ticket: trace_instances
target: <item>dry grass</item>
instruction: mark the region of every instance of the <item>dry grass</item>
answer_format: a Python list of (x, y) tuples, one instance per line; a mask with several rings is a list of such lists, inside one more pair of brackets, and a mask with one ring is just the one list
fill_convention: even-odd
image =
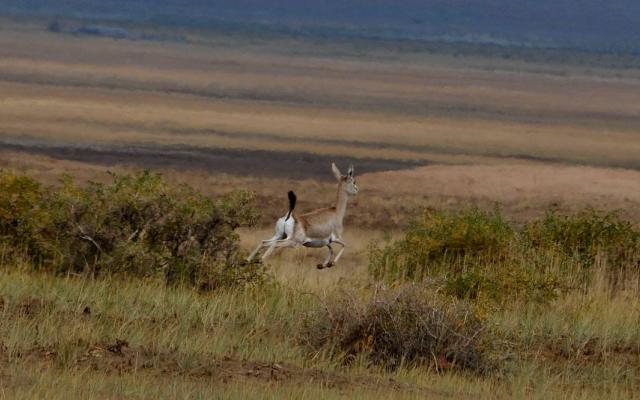
[[(295, 327), (304, 312), (328, 299), (334, 289), (350, 289), (363, 298), (372, 292), (366, 269), (368, 243), (405, 226), (421, 206), (455, 209), (471, 203), (490, 209), (498, 202), (506, 215), (523, 221), (551, 209), (574, 211), (589, 205), (608, 210), (620, 208), (623, 216), (640, 222), (640, 172), (603, 166), (639, 167), (640, 91), (637, 71), (591, 71), (586, 67), (535, 64), (483, 58), (399, 53), (389, 48), (371, 49), (356, 55), (341, 45), (309, 48), (295, 40), (256, 41), (193, 34), (194, 44), (139, 42), (56, 35), (43, 31), (40, 25), (4, 23), (0, 27), (0, 142), (21, 144), (24, 151), (0, 149), (0, 167), (19, 170), (51, 184), (64, 172), (83, 182), (107, 180), (106, 169), (129, 173), (145, 166), (144, 162), (113, 165), (95, 160), (75, 161), (34, 152), (37, 145), (126, 146), (143, 143), (156, 146), (187, 145), (202, 148), (262, 149), (275, 152), (305, 152), (309, 158), (342, 155), (392, 160), (411, 159), (435, 164), (409, 170), (370, 173), (357, 176), (361, 192), (349, 206), (346, 227), (347, 251), (337, 267), (320, 271), (314, 267), (325, 251), (301, 248), (276, 254), (268, 265), (278, 285), (204, 295), (187, 288), (169, 288), (156, 281), (97, 280), (39, 275), (15, 265), (4, 265), (0, 282), (0, 398), (531, 398), (620, 399), (638, 396), (639, 305), (636, 287), (612, 295), (597, 278), (589, 289), (556, 299), (545, 308), (518, 303), (484, 316), (490, 335), (504, 339), (505, 375), (482, 378), (404, 366), (393, 372), (379, 370), (362, 357), (345, 367), (324, 353), (312, 359), (295, 343)], [(274, 218), (285, 213), (287, 189), (299, 193), (299, 212), (332, 203), (335, 195), (332, 181), (261, 176), (260, 167), (250, 176), (163, 166), (158, 168), (171, 180), (187, 183), (211, 196), (242, 188), (256, 190), (264, 210), (261, 229), (240, 231), (245, 250), (271, 234)]]
[[(485, 333), (509, 338), (506, 352), (498, 357), (508, 368), (504, 376), (474, 377), (456, 373), (439, 373), (430, 368), (402, 366), (393, 372), (376, 369), (359, 357), (348, 366), (337, 364), (325, 353), (310, 359), (304, 349), (296, 346), (296, 327), (307, 310), (327, 304), (326, 288), (288, 283), (286, 287), (261, 287), (256, 290), (220, 292), (206, 296), (184, 288), (169, 288), (156, 281), (125, 281), (114, 279), (61, 278), (31, 273), (12, 266), (3, 266), (3, 278), (0, 282), (0, 331), (3, 337), (0, 348), (0, 390), (4, 398), (194, 398), (218, 396), (225, 398), (407, 398), (544, 398), (597, 399), (603, 396), (613, 399), (633, 398), (638, 389), (638, 318), (640, 307), (635, 289), (612, 296), (605, 286), (596, 282), (587, 295), (575, 294), (559, 299), (544, 309), (515, 306), (493, 314), (484, 322), (491, 329)], [(332, 287), (367, 297), (368, 289), (352, 282), (327, 282)], [(279, 268), (301, 268), (285, 261)]]
[(378, 200), (388, 198), (390, 193), (408, 202), (419, 200), (425, 205), (455, 209), (470, 203), (487, 208), (497, 204), (508, 215), (518, 220), (526, 220), (539, 216), (549, 210), (572, 212), (588, 207), (606, 210), (619, 210), (624, 217), (640, 222), (640, 172), (630, 170), (561, 165), (548, 163), (505, 163), (493, 165), (436, 165), (401, 171), (392, 171), (369, 174), (361, 178), (361, 185), (369, 189), (369, 196)]
[[(269, 266), (276, 283), (205, 294), (186, 287), (169, 287), (154, 278), (127, 280), (112, 277), (64, 276), (34, 273), (30, 265), (0, 264), (0, 392), (8, 398), (150, 398), (221, 397), (228, 398), (466, 398), (574, 398), (578, 399), (631, 398), (639, 388), (640, 310), (637, 275), (630, 272), (625, 289), (611, 292), (603, 268), (589, 286), (544, 304), (516, 302), (497, 309), (485, 309), (480, 315), (484, 340), (478, 344), (500, 367), (483, 377), (466, 375), (449, 366), (448, 351), (436, 354), (435, 368), (422, 364), (395, 364), (395, 372), (372, 365), (366, 353), (354, 355), (345, 366), (329, 351), (318, 351), (311, 355), (300, 343), (300, 323), (309, 311), (329, 307), (336, 291), (349, 291), (353, 305), (373, 296), (378, 323), (377, 328), (357, 336), (357, 342), (367, 344), (371, 335), (383, 337), (390, 332), (405, 333), (404, 327), (394, 332), (396, 318), (413, 309), (411, 296), (396, 310), (394, 292), (380, 303), (374, 296), (379, 287), (371, 284), (365, 270), (367, 242), (381, 238), (381, 232), (347, 228), (348, 252), (338, 266), (320, 271), (313, 267), (322, 250), (296, 249), (271, 258)], [(245, 249), (251, 248), (259, 238), (270, 235), (270, 229), (240, 231)], [(438, 316), (438, 310), (455, 304), (445, 297), (438, 304), (426, 297), (421, 306)], [(465, 321), (466, 316), (455, 314), (443, 326), (443, 338)], [(330, 309), (344, 321), (351, 321), (349, 302)], [(410, 328), (422, 321), (422, 310), (404, 321)], [(394, 344), (401, 349), (405, 340)]]

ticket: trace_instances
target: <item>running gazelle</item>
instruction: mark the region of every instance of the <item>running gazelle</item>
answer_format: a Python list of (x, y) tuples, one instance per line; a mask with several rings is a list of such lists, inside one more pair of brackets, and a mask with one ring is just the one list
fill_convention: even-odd
[[(263, 247), (268, 247), (261, 259), (265, 260), (277, 247), (296, 247), (300, 245), (307, 247), (320, 248), (326, 246), (329, 252), (324, 262), (316, 267), (320, 269), (330, 267), (336, 264), (344, 252), (346, 245), (342, 239), (343, 229), (343, 221), (346, 211), (348, 199), (358, 193), (358, 188), (355, 181), (353, 165), (349, 167), (347, 175), (342, 175), (336, 165), (332, 162), (332, 171), (338, 182), (336, 202), (334, 206), (315, 210), (301, 215), (293, 215), (296, 202), (296, 196), (291, 190), (288, 194), (289, 198), (289, 213), (277, 220), (274, 237), (261, 241), (246, 261), (251, 261)], [(341, 248), (335, 257), (331, 244), (339, 244)]]

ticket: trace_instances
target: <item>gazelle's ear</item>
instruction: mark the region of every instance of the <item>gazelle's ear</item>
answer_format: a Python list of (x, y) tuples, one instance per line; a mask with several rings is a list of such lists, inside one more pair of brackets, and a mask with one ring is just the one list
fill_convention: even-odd
[(348, 171), (348, 175), (349, 177), (353, 177), (354, 172), (354, 168), (353, 165), (350, 165)]
[(338, 168), (335, 164), (336, 163), (332, 163), (332, 170), (334, 174), (334, 175), (339, 182), (342, 178), (342, 175)]

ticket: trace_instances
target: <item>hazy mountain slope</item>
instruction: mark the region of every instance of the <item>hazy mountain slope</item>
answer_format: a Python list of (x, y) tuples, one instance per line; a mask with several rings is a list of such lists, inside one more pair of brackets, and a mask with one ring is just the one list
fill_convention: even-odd
[(285, 25), (294, 30), (331, 33), (408, 38), (438, 38), (449, 40), (480, 41), (522, 45), (578, 47), (595, 50), (640, 50), (640, 2), (633, 0), (456, 0), (320, 0), (310, 1), (288, 0), (139, 0), (135, 1), (119, 0), (10, 0), (0, 2), (0, 13), (80, 17), (135, 22), (145, 21), (167, 24), (190, 24), (199, 25), (218, 24), (222, 22), (261, 23), (268, 27)]

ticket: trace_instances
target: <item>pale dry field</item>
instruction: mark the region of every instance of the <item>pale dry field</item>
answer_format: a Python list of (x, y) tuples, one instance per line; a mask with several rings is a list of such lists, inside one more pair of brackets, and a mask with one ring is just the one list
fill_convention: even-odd
[(3, 22), (0, 31), (0, 167), (21, 169), (52, 183), (63, 172), (84, 180), (104, 178), (106, 169), (124, 171), (141, 168), (156, 169), (214, 195), (240, 187), (257, 191), (265, 209), (264, 226), (283, 211), (286, 190), (298, 191), (301, 210), (329, 204), (334, 196), (328, 164), (354, 162), (362, 191), (350, 209), (349, 221), (368, 228), (393, 229), (401, 227), (423, 207), (456, 208), (471, 204), (491, 209), (498, 202), (507, 214), (521, 220), (552, 209), (573, 211), (587, 206), (620, 210), (627, 216), (639, 221), (636, 168), (640, 168), (640, 81), (635, 70), (610, 71), (594, 68), (396, 51), (390, 44), (350, 53), (345, 44), (320, 44), (285, 38), (250, 40), (235, 37), (191, 35), (192, 44), (109, 39), (45, 32), (42, 24)]
[(0, 138), (4, 144), (24, 145), (104, 146), (142, 144), (165, 146), (186, 145), (202, 148), (233, 148), (439, 162), (453, 162), (510, 157), (636, 168), (640, 151), (640, 82), (632, 72), (621, 77), (602, 71), (587, 71), (573, 67), (558, 67), (561, 73), (551, 74), (547, 65), (531, 65), (514, 72), (518, 65), (463, 57), (394, 54), (393, 48), (351, 56), (331, 56), (330, 51), (297, 53), (304, 44), (274, 40), (256, 44), (216, 38), (194, 44), (118, 40), (47, 33), (39, 25), (7, 26), (0, 32)]

